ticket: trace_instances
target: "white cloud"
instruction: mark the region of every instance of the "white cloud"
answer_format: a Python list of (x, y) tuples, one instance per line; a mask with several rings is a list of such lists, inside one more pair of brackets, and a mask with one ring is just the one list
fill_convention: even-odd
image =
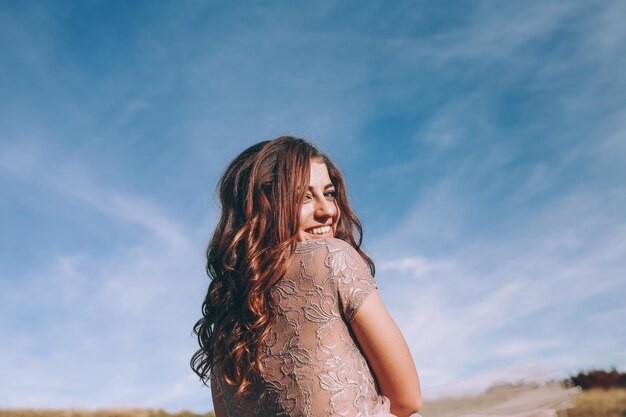
[(128, 221), (139, 225), (175, 245), (183, 245), (187, 244), (182, 226), (168, 218), (160, 207), (148, 200), (117, 189), (112, 189), (102, 185), (96, 185), (92, 179), (92, 175), (85, 166), (63, 156), (40, 140), (27, 140), (9, 143), (0, 149), (0, 167), (12, 175), (29, 182), (35, 183), (49, 190), (58, 192), (77, 199), (106, 215), (118, 220)]
[(472, 11), (469, 21), (469, 25), (442, 37), (437, 50), (432, 53), (431, 57), (444, 61), (462, 58), (499, 59), (506, 59), (510, 65), (515, 63), (522, 64), (519, 54), (520, 50), (530, 42), (547, 35), (559, 25), (562, 20), (578, 7), (575, 3), (542, 3), (538, 2), (521, 5), (511, 3), (501, 4), (495, 9), (492, 4), (480, 4)]
[(401, 259), (385, 261), (378, 264), (378, 270), (383, 271), (396, 271), (404, 274), (408, 273), (417, 278), (432, 276), (433, 273), (449, 270), (453, 268), (453, 265), (445, 262), (432, 261), (423, 257), (407, 257)]
[[(621, 223), (621, 214), (608, 213), (603, 207), (623, 203), (623, 199), (611, 200), (606, 194), (598, 201), (596, 192), (583, 188), (575, 189), (524, 220), (523, 229), (499, 239), (470, 238), (462, 234), (449, 247), (449, 254), (435, 260), (417, 252), (411, 257), (409, 248), (419, 247), (424, 235), (414, 222), (419, 217), (419, 224), (437, 225), (440, 215), (464, 196), (455, 196), (449, 180), (435, 191), (436, 199), (427, 194), (398, 226), (397, 230), (383, 239), (379, 258), (380, 270), (379, 282), (390, 306), (411, 347), (419, 369), (424, 373), (423, 383), (429, 387), (456, 380), (474, 369), (496, 368), (501, 365), (540, 360), (558, 371), (572, 371), (598, 363), (599, 357), (623, 367), (616, 341), (587, 331), (592, 322), (600, 328), (608, 328), (626, 317), (623, 309), (612, 308), (601, 314), (597, 310), (600, 306), (585, 305), (585, 313), (579, 310), (581, 303), (588, 303), (596, 297), (610, 297), (626, 290), (626, 280), (621, 272), (626, 268), (626, 228)], [(458, 231), (465, 218), (446, 216), (452, 224), (446, 226)], [(569, 317), (581, 317), (577, 326)], [(394, 252), (403, 256), (395, 259)]]
[[(0, 377), (0, 385), (11, 388), (0, 393), (0, 402), (9, 407), (105, 407), (142, 404), (155, 407), (184, 408), (190, 397), (201, 398), (207, 391), (191, 381), (194, 377), (187, 363), (196, 346), (190, 330), (200, 315), (200, 306), (208, 281), (204, 275), (203, 242), (198, 232), (191, 233), (178, 221), (167, 216), (155, 202), (97, 184), (87, 168), (31, 143), (23, 143), (1, 153), (0, 168), (23, 181), (33, 182), (70, 199), (76, 199), (114, 221), (139, 225), (147, 232), (129, 242), (120, 237), (110, 243), (112, 250), (104, 254), (87, 247), (79, 252), (60, 252), (51, 254), (46, 263), (34, 262), (28, 274), (1, 292), (2, 308), (12, 319), (2, 321), (3, 333), (11, 335), (12, 343), (1, 346), (1, 358), (11, 358)], [(180, 381), (172, 386), (162, 381)]]

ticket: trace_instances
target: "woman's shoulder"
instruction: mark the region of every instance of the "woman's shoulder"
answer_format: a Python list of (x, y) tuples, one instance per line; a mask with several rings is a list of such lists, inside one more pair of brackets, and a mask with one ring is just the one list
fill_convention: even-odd
[(346, 272), (352, 270), (370, 271), (370, 268), (357, 249), (353, 247), (350, 243), (338, 238), (330, 237), (323, 237), (318, 239), (314, 239), (298, 242), (296, 249), (296, 253), (317, 259), (336, 276), (341, 271)]

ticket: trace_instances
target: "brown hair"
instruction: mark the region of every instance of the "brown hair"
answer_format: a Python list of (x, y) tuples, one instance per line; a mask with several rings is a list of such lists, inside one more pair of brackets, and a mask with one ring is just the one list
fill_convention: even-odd
[(319, 160), (326, 164), (330, 178), (337, 191), (336, 201), (341, 214), (335, 236), (351, 244), (369, 265), (374, 275), (374, 263), (360, 249), (362, 238), (362, 225), (348, 203), (345, 183), (341, 174), (333, 162), (316, 147), (303, 139), (289, 136), (283, 136), (273, 140), (260, 142), (246, 149), (231, 162), (218, 184), (222, 212), (206, 252), (207, 261), (206, 269), (211, 281), (202, 308), (202, 318), (193, 326), (201, 348), (192, 356), (191, 367), (207, 386), (214, 365), (218, 364), (219, 375), (226, 383), (237, 387), (236, 394), (243, 395), (255, 377), (264, 373), (261, 360), (262, 344), (272, 326), (274, 313), (271, 307), (270, 289), (285, 273), (291, 252), (295, 249), (299, 220), (300, 205), (309, 184), (310, 160)]

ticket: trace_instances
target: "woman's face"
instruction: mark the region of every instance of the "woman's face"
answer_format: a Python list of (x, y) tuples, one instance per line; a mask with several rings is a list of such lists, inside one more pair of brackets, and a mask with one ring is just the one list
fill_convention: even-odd
[(334, 237), (339, 219), (340, 215), (339, 209), (336, 202), (336, 191), (334, 186), (331, 181), (326, 165), (324, 163), (312, 160), (310, 164), (310, 182), (301, 205), (300, 212), (300, 225), (297, 236), (297, 241), (302, 241), (321, 238), (322, 237)]

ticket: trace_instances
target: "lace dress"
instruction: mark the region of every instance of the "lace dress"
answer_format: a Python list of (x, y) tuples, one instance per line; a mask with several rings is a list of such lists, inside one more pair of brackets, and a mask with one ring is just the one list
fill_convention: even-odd
[[(366, 360), (356, 342), (349, 325), (362, 303), (377, 286), (367, 264), (350, 244), (336, 238), (321, 238), (298, 243), (285, 276), (271, 289), (271, 298), (277, 314), (276, 322), (265, 342), (262, 359), (267, 375), (252, 384), (250, 394), (235, 401), (233, 388), (218, 378), (217, 382), (229, 417), (252, 417), (269, 416), (292, 417), (318, 417), (341, 416), (347, 417), (384, 416), (394, 417), (389, 411), (389, 400), (381, 394)], [(446, 415), (445, 408), (440, 406), (432, 415)], [(457, 406), (455, 416), (470, 415)], [(520, 414), (520, 416), (549, 415), (539, 414)], [(497, 411), (491, 415), (506, 415)]]

